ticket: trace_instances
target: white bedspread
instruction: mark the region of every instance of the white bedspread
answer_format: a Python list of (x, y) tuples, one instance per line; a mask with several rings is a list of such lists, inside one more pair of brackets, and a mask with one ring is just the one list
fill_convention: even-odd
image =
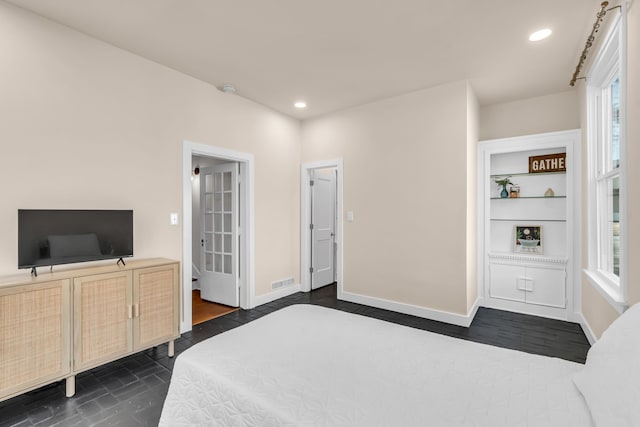
[(241, 426), (507, 426), (592, 426), (588, 408), (571, 380), (571, 374), (583, 369), (581, 364), (466, 341), (326, 308), (308, 305), (296, 305), (281, 310), (193, 346), (177, 358), (160, 422), (162, 426), (200, 425)]

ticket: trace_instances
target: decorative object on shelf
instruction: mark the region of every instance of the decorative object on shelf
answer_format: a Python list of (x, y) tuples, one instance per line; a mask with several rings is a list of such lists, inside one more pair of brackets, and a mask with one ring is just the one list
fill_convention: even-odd
[(514, 252), (518, 253), (537, 254), (542, 254), (542, 245), (541, 226), (521, 225), (516, 225), (515, 227)]
[(566, 151), (561, 153), (535, 156), (529, 156), (529, 173), (561, 172), (566, 172)]
[(507, 185), (512, 185), (514, 184), (510, 181), (511, 176), (505, 176), (507, 177), (496, 179), (495, 178), (495, 182), (498, 186), (499, 190), (501, 186), (502, 188), (500, 194), (499, 194), (501, 198), (508, 198), (509, 196), (509, 192), (507, 189)]
[(545, 191), (544, 196), (547, 197), (554, 197), (555, 195), (555, 193), (553, 189), (551, 188), (549, 188)]
[(510, 189), (509, 192), (509, 198), (516, 198), (520, 197), (519, 192), (520, 194), (520, 189), (519, 185), (513, 184)]

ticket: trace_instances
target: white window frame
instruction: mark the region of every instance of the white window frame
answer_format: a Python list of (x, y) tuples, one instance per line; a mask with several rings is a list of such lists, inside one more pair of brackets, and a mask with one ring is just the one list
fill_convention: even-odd
[[(588, 280), (617, 311), (622, 313), (627, 305), (627, 280), (626, 197), (627, 187), (625, 154), (626, 149), (626, 6), (623, 1), (621, 12), (616, 16), (587, 76), (587, 135), (588, 161), (587, 165), (588, 177), (587, 185), (588, 201), (588, 265), (584, 271)], [(618, 277), (600, 268), (601, 257), (613, 249), (601, 250), (600, 242), (602, 218), (607, 215), (608, 201), (606, 194), (598, 191), (598, 187), (606, 184), (608, 180), (615, 176), (619, 176), (620, 268)], [(603, 138), (599, 133), (610, 131), (609, 108), (602, 108), (603, 103), (601, 99), (605, 88), (609, 86), (617, 74), (619, 76), (620, 104), (620, 164), (619, 168), (601, 173), (603, 166), (599, 152)], [(608, 125), (603, 129), (603, 124)]]

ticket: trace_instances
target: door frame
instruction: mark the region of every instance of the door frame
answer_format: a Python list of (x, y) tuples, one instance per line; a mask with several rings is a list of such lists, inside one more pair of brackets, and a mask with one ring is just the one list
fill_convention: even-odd
[(239, 163), (240, 194), (240, 208), (239, 212), (240, 224), (240, 250), (238, 254), (240, 266), (239, 295), (240, 307), (244, 309), (253, 308), (255, 289), (254, 195), (254, 154), (246, 153), (184, 140), (182, 150), (182, 185), (183, 189), (182, 206), (183, 225), (182, 232), (182, 302), (181, 333), (192, 330), (192, 306), (191, 302), (192, 284), (192, 275), (191, 268), (193, 256), (192, 249), (192, 185), (191, 176), (193, 168), (192, 159), (194, 155), (199, 156), (212, 157)]
[(336, 236), (335, 273), (337, 285), (337, 295), (338, 299), (342, 299), (343, 289), (343, 161), (341, 157), (337, 159), (306, 163), (301, 164), (301, 204), (300, 208), (301, 216), (301, 229), (300, 233), (301, 237), (301, 268), (300, 272), (301, 291), (306, 292), (311, 292), (311, 274), (309, 271), (311, 264), (311, 246), (312, 242), (310, 226), (311, 222), (311, 199), (310, 172), (315, 169), (334, 168), (337, 170), (336, 212)]

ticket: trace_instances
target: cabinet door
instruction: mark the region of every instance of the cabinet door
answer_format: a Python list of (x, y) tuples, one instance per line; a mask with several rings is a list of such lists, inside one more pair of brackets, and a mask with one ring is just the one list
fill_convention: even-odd
[(490, 297), (525, 302), (524, 268), (520, 266), (504, 264), (490, 263)]
[(75, 343), (74, 362), (75, 370), (83, 370), (128, 354), (133, 349), (132, 328), (132, 273), (127, 271), (74, 278), (74, 339)]
[(526, 266), (525, 273), (528, 279), (526, 282), (526, 303), (535, 304), (562, 308), (566, 308), (566, 276), (564, 268), (549, 268)]
[(178, 264), (171, 264), (167, 265), (134, 270), (134, 345), (136, 351), (175, 339), (179, 334), (179, 271)]
[(70, 372), (70, 281), (66, 279), (39, 284), (19, 286), (0, 289), (0, 400), (22, 392), (26, 389), (63, 377)]

